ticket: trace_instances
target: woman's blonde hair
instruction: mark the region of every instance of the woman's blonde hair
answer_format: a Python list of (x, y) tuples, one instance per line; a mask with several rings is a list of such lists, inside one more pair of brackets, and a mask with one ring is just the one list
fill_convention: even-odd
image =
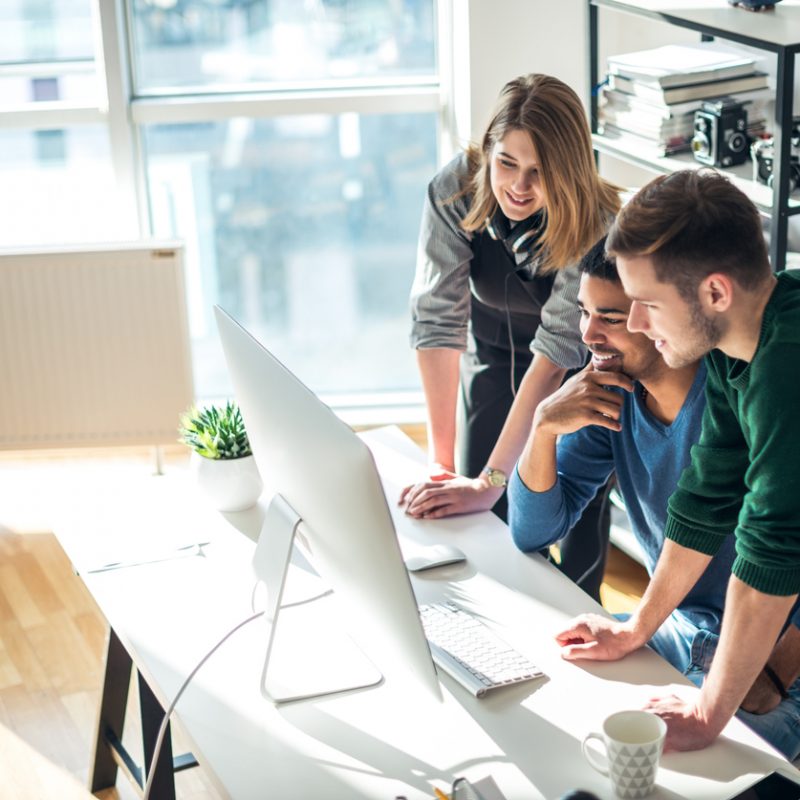
[(556, 78), (541, 74), (528, 74), (508, 82), (502, 89), (489, 124), (479, 145), (473, 144), (467, 150), (470, 179), (463, 192), (472, 196), (469, 212), (461, 224), (467, 232), (483, 231), (499, 206), (489, 183), (492, 148), (511, 131), (520, 130), (529, 134), (537, 155), (541, 185), (544, 198), (543, 270), (560, 269), (578, 261), (606, 231), (610, 220), (620, 208), (619, 188), (600, 178), (596, 169), (588, 124), (579, 98), (571, 88)]

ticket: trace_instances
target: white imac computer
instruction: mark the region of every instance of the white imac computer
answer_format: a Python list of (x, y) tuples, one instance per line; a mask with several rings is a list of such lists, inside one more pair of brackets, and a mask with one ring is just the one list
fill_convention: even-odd
[[(414, 683), (441, 699), (441, 692), (388, 506), (371, 452), (358, 436), (223, 309), (215, 307), (216, 319), (229, 371), (257, 463), (267, 487), (275, 492), (259, 537), (253, 564), (258, 578), (266, 583), (268, 642), (261, 689), (276, 703), (374, 685), (386, 678)], [(283, 604), (282, 597), (294, 541), (333, 592), (306, 602)], [(339, 630), (346, 629), (355, 645)]]

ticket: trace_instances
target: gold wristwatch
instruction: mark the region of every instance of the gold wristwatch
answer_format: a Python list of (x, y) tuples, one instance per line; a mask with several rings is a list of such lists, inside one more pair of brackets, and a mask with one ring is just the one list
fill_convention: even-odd
[(497, 488), (502, 488), (507, 486), (507, 476), (503, 471), (487, 466), (482, 471), (487, 477), (490, 486)]

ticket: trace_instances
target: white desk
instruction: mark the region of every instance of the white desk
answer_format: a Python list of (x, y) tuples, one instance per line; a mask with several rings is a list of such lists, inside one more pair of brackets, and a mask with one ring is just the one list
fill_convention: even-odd
[[(490, 774), (507, 800), (553, 799), (579, 786), (611, 800), (610, 784), (587, 765), (580, 754), (580, 739), (613, 710), (641, 706), (652, 694), (667, 690), (692, 691), (684, 679), (651, 651), (642, 650), (617, 663), (576, 665), (562, 661), (551, 634), (572, 616), (598, 606), (543, 559), (517, 552), (504, 525), (488, 512), (435, 522), (416, 522), (405, 517), (393, 504), (400, 486), (420, 474), (422, 453), (395, 429), (383, 429), (365, 435), (382, 473), (400, 533), (421, 542), (451, 540), (467, 553), (468, 562), (411, 577), (419, 601), (449, 596), (484, 616), (507, 640), (534, 659), (549, 677), (545, 680), (500, 690), (478, 701), (445, 675), (441, 678), (445, 699), (441, 704), (388, 682), (375, 689), (276, 707), (263, 698), (258, 687), (264, 649), (264, 631), (259, 620), (242, 629), (203, 667), (178, 704), (176, 713), (193, 742), (195, 754), (231, 798), (303, 798), (431, 798), (431, 782), (443, 788), (458, 774), (477, 781)], [(210, 510), (191, 511), (193, 488), (179, 476), (143, 479), (140, 485), (126, 485), (118, 497), (107, 488), (91, 501), (88, 512), (58, 527), (57, 535), (98, 604), (163, 705), (167, 705), (190, 670), (222, 635), (250, 614), (253, 581), (250, 562), (264, 507), (224, 517)], [(654, 798), (726, 798), (773, 768), (800, 777), (788, 763), (735, 719), (716, 743), (703, 752), (664, 756)], [(198, 556), (91, 574), (85, 572), (128, 535), (153, 542), (211, 541)]]

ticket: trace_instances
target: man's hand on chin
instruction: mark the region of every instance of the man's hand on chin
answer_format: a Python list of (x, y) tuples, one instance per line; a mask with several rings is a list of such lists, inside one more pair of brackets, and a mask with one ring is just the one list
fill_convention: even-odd
[(701, 714), (696, 703), (685, 701), (674, 695), (651, 699), (644, 709), (661, 717), (667, 724), (668, 729), (663, 752), (676, 751), (687, 751), (703, 749), (711, 744), (717, 737), (720, 731), (713, 727)]

